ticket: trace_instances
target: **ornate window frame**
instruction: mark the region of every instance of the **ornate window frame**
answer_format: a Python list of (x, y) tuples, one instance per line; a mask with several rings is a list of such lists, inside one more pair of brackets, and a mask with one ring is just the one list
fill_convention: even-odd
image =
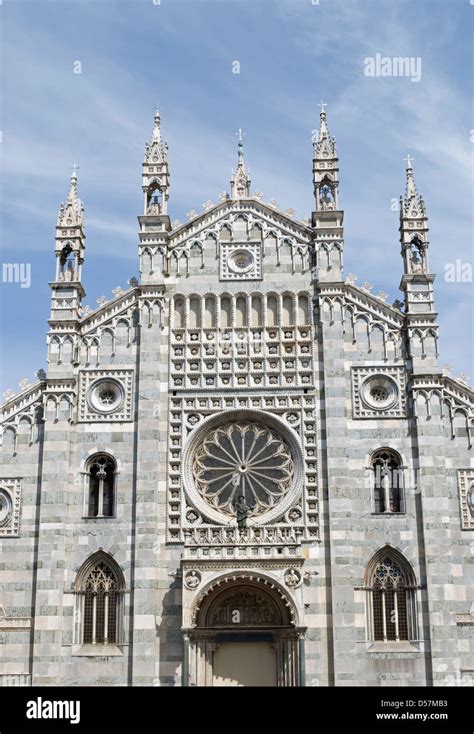
[[(126, 583), (122, 569), (115, 559), (103, 550), (99, 550), (86, 559), (77, 572), (72, 588), (75, 598), (73, 645), (77, 647), (76, 654), (106, 655), (116, 654), (120, 645), (124, 644), (125, 626), (125, 603)], [(105, 570), (109, 570), (109, 579), (103, 572), (101, 579), (98, 575)], [(111, 622), (116, 626), (112, 629), (108, 626)], [(95, 573), (96, 578), (91, 577)]]
[[(220, 258), (219, 279), (222, 281), (234, 280), (235, 281), (262, 280), (262, 245), (260, 240), (258, 241), (230, 242), (220, 241)], [(237, 267), (235, 260), (236, 256), (245, 253), (248, 257), (248, 266), (241, 268)]]
[(302, 447), (295, 433), (275, 414), (257, 410), (232, 410), (205, 418), (196, 430), (191, 433), (184, 447), (183, 454), (183, 476), (185, 492), (192, 505), (204, 516), (219, 525), (228, 524), (229, 518), (221, 512), (212, 508), (201, 496), (196, 486), (193, 471), (193, 467), (195, 454), (205, 435), (211, 430), (227, 423), (240, 422), (260, 423), (282, 437), (289, 447), (293, 458), (294, 470), (292, 485), (279, 503), (248, 521), (248, 525), (269, 523), (284, 515), (300, 496), (303, 488), (304, 472), (304, 463)]
[[(383, 366), (352, 366), (351, 370), (353, 419), (382, 419), (406, 417), (406, 380), (403, 367), (381, 365)], [(386, 398), (379, 401), (372, 397), (372, 392), (383, 390), (386, 394)]]
[[(402, 515), (406, 513), (404, 464), (401, 456), (395, 449), (388, 447), (380, 447), (373, 451), (370, 456), (368, 465), (368, 469), (370, 473), (371, 489), (371, 513), (379, 516), (385, 516)], [(384, 510), (378, 510), (376, 506), (376, 496), (377, 490), (384, 494)], [(384, 469), (387, 468), (387, 473), (381, 470), (379, 478), (375, 463), (381, 461)], [(389, 508), (395, 503), (398, 499), (398, 509), (393, 510)], [(389, 467), (388, 460), (396, 466)], [(383, 454), (387, 455), (387, 459), (382, 459)], [(394, 478), (398, 485), (394, 487)], [(397, 498), (395, 490), (399, 490)], [(389, 509), (387, 509), (387, 498), (388, 500)], [(376, 486), (379, 479), (379, 487)]]
[[(82, 469), (84, 493), (83, 498), (83, 519), (102, 520), (112, 519), (116, 517), (117, 513), (117, 477), (120, 471), (117, 461), (111, 452), (107, 450), (96, 450), (86, 460)], [(90, 514), (89, 510), (91, 501), (91, 471), (94, 464), (99, 460), (103, 460), (108, 462), (113, 465), (112, 496), (112, 512), (108, 514), (99, 513), (99, 509), (103, 509), (105, 501), (105, 494), (106, 488), (104, 483), (107, 477), (99, 477), (98, 498), (98, 515)]]
[[(418, 612), (417, 590), (421, 587), (417, 583), (415, 573), (410, 563), (400, 551), (390, 545), (386, 545), (375, 552), (368, 564), (366, 570), (363, 589), (366, 593), (366, 631), (367, 641), (379, 645), (398, 645), (402, 643), (411, 643), (419, 641)], [(389, 598), (394, 605), (394, 609), (390, 611), (386, 604), (388, 590), (390, 594)], [(375, 618), (376, 612), (380, 618), (378, 622)], [(403, 619), (399, 619), (401, 614), (405, 615)], [(404, 596), (400, 598), (400, 590)]]
[[(79, 401), (78, 422), (127, 422), (133, 420), (133, 379), (134, 371), (130, 369), (115, 369), (105, 370), (96, 369), (92, 370), (82, 370), (79, 374)], [(99, 392), (102, 387), (105, 391), (116, 392), (116, 399), (109, 405), (100, 406), (100, 397)]]
[(0, 519), (0, 537), (18, 537), (20, 529), (21, 500), (22, 488), (22, 478), (0, 478), (0, 489), (4, 495), (9, 506), (2, 521)]

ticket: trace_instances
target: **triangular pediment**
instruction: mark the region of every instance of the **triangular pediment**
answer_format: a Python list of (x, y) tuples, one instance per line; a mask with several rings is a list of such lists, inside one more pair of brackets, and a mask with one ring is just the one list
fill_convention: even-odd
[(302, 243), (310, 243), (312, 236), (311, 228), (307, 224), (298, 221), (286, 213), (282, 213), (275, 208), (256, 199), (225, 200), (191, 219), (188, 223), (181, 225), (170, 234), (169, 243), (170, 248), (181, 246), (187, 239), (197, 239), (204, 240), (209, 237), (216, 237), (223, 228), (233, 229), (234, 224), (239, 220), (245, 219), (249, 229), (256, 227), (260, 228), (264, 237), (272, 234), (281, 237), (288, 237)]

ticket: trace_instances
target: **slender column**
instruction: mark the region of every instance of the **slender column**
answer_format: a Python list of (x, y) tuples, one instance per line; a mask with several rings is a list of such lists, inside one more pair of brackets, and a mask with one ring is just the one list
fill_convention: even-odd
[(96, 637), (97, 615), (97, 595), (94, 591), (92, 602), (93, 602), (92, 607), (92, 644), (96, 644)]
[(400, 639), (399, 636), (399, 621), (398, 610), (397, 595), (397, 591), (395, 587), (393, 597), (394, 601), (395, 625), (395, 634), (396, 640), (398, 643)]
[(382, 608), (383, 630), (383, 641), (386, 642), (387, 640), (387, 635), (386, 614), (386, 610), (385, 589), (383, 588), (381, 589), (382, 601)]
[(98, 498), (98, 517), (99, 517), (103, 516), (104, 494), (104, 480), (101, 476), (99, 479)]
[(298, 640), (299, 674), (299, 682), (298, 680), (299, 687), (306, 687), (306, 679), (305, 656), (305, 640), (304, 636), (300, 636)]
[(108, 620), (109, 600), (109, 596), (108, 592), (105, 592), (104, 597), (104, 643), (107, 644), (108, 642)]
[(182, 687), (189, 687), (189, 635), (183, 635), (183, 650), (182, 673)]

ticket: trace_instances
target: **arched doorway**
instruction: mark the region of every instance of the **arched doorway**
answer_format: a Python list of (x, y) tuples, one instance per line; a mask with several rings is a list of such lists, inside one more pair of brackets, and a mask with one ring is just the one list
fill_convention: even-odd
[(240, 574), (220, 579), (202, 592), (196, 602), (193, 617), (195, 626), (184, 631), (189, 668), (189, 684), (197, 686), (296, 686), (302, 683), (302, 672), (300, 666), (302, 659), (304, 630), (297, 627), (296, 610), (285, 591), (277, 584), (250, 574), (248, 578)]

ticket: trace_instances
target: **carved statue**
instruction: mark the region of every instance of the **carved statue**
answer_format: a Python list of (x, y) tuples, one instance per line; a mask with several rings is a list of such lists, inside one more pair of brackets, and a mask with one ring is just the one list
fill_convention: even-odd
[(423, 266), (419, 254), (417, 250), (413, 250), (411, 254), (411, 269), (413, 273), (422, 273), (423, 271)]
[(189, 589), (194, 589), (198, 587), (201, 581), (201, 578), (199, 574), (193, 569), (186, 576), (185, 582)]
[(296, 571), (292, 568), (290, 569), (289, 569), (285, 575), (284, 579), (287, 586), (292, 587), (293, 587), (297, 586), (300, 580), (300, 577)]
[(320, 192), (320, 205), (322, 210), (334, 210), (335, 207), (334, 202), (333, 195), (331, 190), (328, 186), (324, 186)]
[(240, 495), (235, 505), (237, 523), (239, 530), (243, 530), (247, 528), (247, 519), (249, 512), (252, 508), (247, 505), (244, 495)]

